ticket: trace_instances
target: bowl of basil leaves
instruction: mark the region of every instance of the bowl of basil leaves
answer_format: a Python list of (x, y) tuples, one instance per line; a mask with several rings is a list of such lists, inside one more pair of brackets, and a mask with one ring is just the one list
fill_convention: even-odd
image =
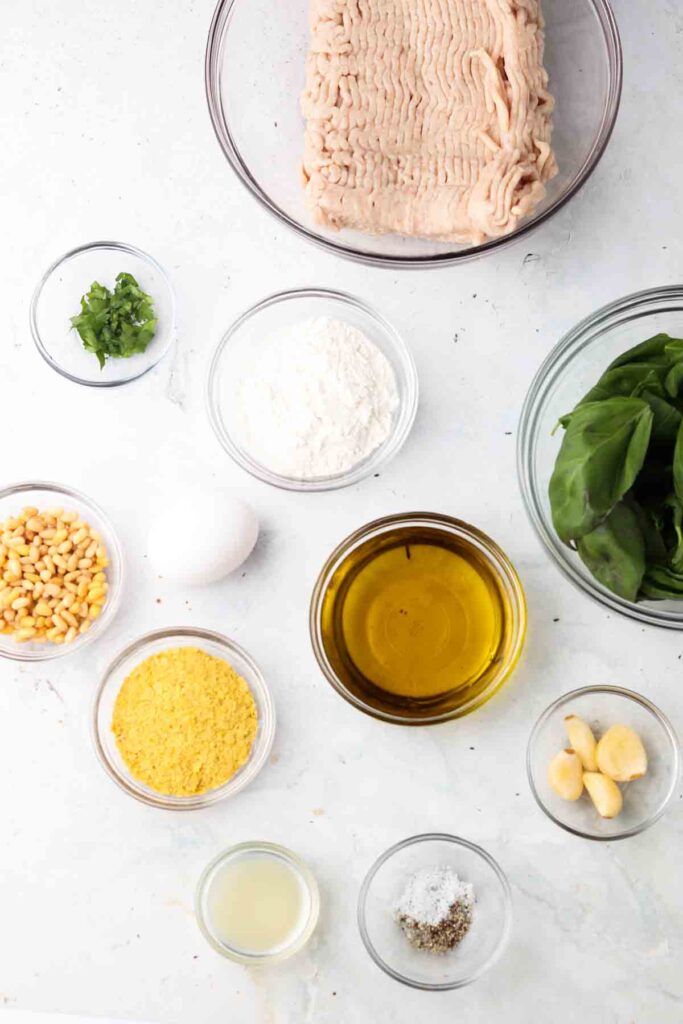
[(155, 259), (136, 247), (120, 242), (102, 241), (88, 244), (68, 252), (49, 267), (36, 287), (31, 304), (30, 320), (33, 337), (40, 354), (53, 369), (73, 382), (92, 387), (114, 387), (142, 377), (161, 360), (172, 344), (174, 332), (174, 295), (167, 274)]
[(549, 554), (567, 578), (601, 604), (641, 622), (683, 630), (683, 285), (640, 292), (608, 305), (581, 322), (563, 338), (542, 364), (529, 390), (521, 416), (518, 447), (518, 470), (522, 494), (531, 522)]

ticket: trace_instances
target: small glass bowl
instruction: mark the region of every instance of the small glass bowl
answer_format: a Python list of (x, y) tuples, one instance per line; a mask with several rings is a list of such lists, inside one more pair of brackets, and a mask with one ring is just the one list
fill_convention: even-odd
[[(461, 988), (480, 978), (500, 957), (510, 935), (512, 924), (512, 901), (510, 887), (504, 872), (490, 854), (477, 845), (452, 835), (435, 833), (412, 836), (391, 847), (373, 864), (361, 887), (358, 903), (358, 924), (362, 940), (369, 954), (378, 967), (399, 982), (414, 988), (433, 991)], [(439, 955), (415, 949), (405, 937), (393, 917), (393, 908), (410, 876), (422, 868), (448, 866), (464, 881), (474, 885), (475, 899), (471, 926), (460, 944), (452, 951)]]
[[(429, 725), (465, 716), (483, 705), (498, 691), (514, 670), (521, 656), (525, 640), (527, 619), (526, 602), (521, 582), (514, 567), (506, 555), (491, 538), (473, 526), (445, 515), (418, 512), (388, 516), (368, 523), (342, 541), (329, 556), (318, 577), (312, 595), (309, 616), (309, 629), (315, 657), (322, 672), (338, 694), (359, 710), (381, 720), (402, 725)], [(485, 559), (498, 582), (504, 600), (510, 625), (499, 657), (490, 670), (490, 677), (484, 689), (472, 695), (455, 708), (414, 710), (412, 714), (403, 713), (377, 697), (373, 703), (350, 690), (335, 669), (324, 642), (322, 614), (326, 592), (338, 568), (356, 548), (374, 538), (391, 532), (400, 527), (420, 527), (441, 531), (466, 541)]]
[(545, 63), (549, 76), (549, 88), (556, 101), (552, 141), (560, 171), (548, 184), (545, 196), (533, 214), (512, 233), (477, 246), (421, 239), (392, 234), (376, 236), (347, 229), (336, 231), (316, 224), (306, 202), (300, 178), (305, 128), (300, 106), (310, 34), (308, 0), (275, 3), (271, 0), (218, 0), (209, 33), (205, 62), (205, 83), (210, 115), (219, 144), (234, 173), (261, 206), (297, 234), (325, 250), (369, 266), (418, 269), (458, 264), (508, 246), (545, 222), (573, 198), (594, 171), (610, 139), (619, 107), (622, 79), (622, 56), (617, 26), (608, 0), (543, 0), (545, 28)]
[[(198, 925), (205, 938), (215, 951), (229, 959), (242, 964), (254, 966), (279, 963), (288, 959), (303, 948), (315, 930), (319, 917), (320, 899), (317, 881), (307, 864), (290, 850), (280, 845), (265, 842), (249, 841), (232, 847), (222, 852), (205, 868), (198, 882), (195, 898), (195, 909)], [(282, 947), (271, 953), (252, 954), (232, 947), (212, 929), (208, 898), (213, 880), (225, 864), (233, 860), (249, 858), (254, 855), (272, 857), (286, 862), (294, 871), (307, 895), (308, 905), (306, 919), (294, 938), (286, 947)]]
[[(105, 770), (124, 792), (148, 805), (169, 810), (190, 810), (208, 806), (238, 793), (254, 780), (266, 763), (273, 743), (275, 728), (275, 710), (271, 695), (259, 668), (248, 654), (233, 641), (217, 633), (200, 629), (178, 627), (155, 631), (142, 636), (121, 652), (109, 666), (97, 690), (93, 712), (93, 736), (96, 752)], [(151, 655), (175, 647), (197, 647), (208, 654), (226, 660), (248, 684), (257, 707), (258, 727), (248, 761), (223, 785), (205, 793), (188, 796), (176, 796), (159, 793), (133, 777), (120, 755), (111, 727), (114, 705), (122, 685), (133, 669)]]
[[(39, 352), (48, 364), (62, 376), (81, 385), (104, 388), (114, 387), (131, 382), (151, 370), (168, 352), (174, 338), (175, 300), (169, 278), (159, 263), (152, 257), (134, 246), (114, 241), (96, 241), (69, 251), (50, 266), (39, 281), (31, 300), (30, 313), (31, 332)], [(116, 275), (121, 272), (132, 273), (142, 289), (152, 297), (158, 322), (156, 333), (145, 351), (126, 358), (108, 359), (101, 370), (96, 355), (86, 351), (76, 330), (72, 328), (70, 318), (80, 312), (80, 300), (95, 280), (114, 291)]]
[[(418, 400), (418, 382), (416, 368), (410, 352), (395, 329), (379, 314), (361, 301), (347, 294), (323, 289), (300, 289), (272, 295), (248, 310), (230, 327), (218, 346), (210, 365), (207, 396), (209, 418), (221, 445), (240, 466), (259, 479), (280, 488), (301, 491), (323, 491), (349, 486), (378, 471), (399, 451), (410, 433), (416, 415)], [(303, 480), (282, 476), (261, 465), (240, 445), (234, 423), (228, 414), (234, 407), (235, 386), (246, 368), (259, 359), (259, 345), (278, 329), (319, 317), (332, 317), (345, 321), (363, 332), (380, 350), (392, 365), (399, 394), (399, 404), (389, 438), (364, 460), (345, 473)]]
[(569, 412), (594, 384), (614, 359), (631, 347), (660, 332), (668, 333), (674, 337), (683, 337), (683, 286), (657, 288), (633, 294), (601, 308), (574, 327), (552, 350), (537, 372), (525, 400), (520, 419), (517, 455), (518, 478), (527, 514), (547, 553), (563, 574), (582, 591), (608, 609), (643, 623), (675, 629), (683, 629), (683, 601), (646, 601), (634, 603), (617, 596), (596, 581), (573, 549), (561, 542), (554, 529), (548, 493), (548, 487), (562, 439), (562, 431), (555, 429), (561, 416)]
[(66, 511), (75, 511), (95, 530), (99, 532), (108, 554), (109, 564), (106, 573), (108, 588), (107, 596), (102, 612), (85, 633), (78, 635), (72, 643), (59, 645), (48, 642), (40, 643), (31, 642), (17, 643), (8, 635), (0, 634), (0, 656), (21, 662), (35, 662), (51, 660), (78, 652), (103, 634), (113, 620), (119, 607), (124, 578), (123, 555), (120, 543), (113, 526), (106, 514), (95, 502), (77, 490), (54, 483), (40, 481), (15, 484), (0, 490), (0, 523), (31, 506), (43, 510), (50, 508), (62, 508)]
[[(551, 704), (542, 714), (532, 730), (527, 749), (527, 772), (532, 793), (537, 803), (548, 817), (566, 831), (587, 839), (612, 841), (639, 834), (656, 822), (666, 810), (676, 790), (680, 772), (680, 759), (678, 739), (669, 721), (657, 707), (641, 695), (615, 686), (596, 686), (578, 689), (566, 694)], [(623, 811), (614, 819), (604, 819), (599, 816), (586, 792), (576, 801), (564, 801), (550, 787), (547, 778), (548, 765), (554, 756), (569, 745), (564, 725), (564, 716), (574, 713), (589, 724), (598, 738), (612, 725), (619, 724), (631, 726), (642, 738), (648, 757), (648, 769), (645, 776), (630, 783), (620, 784), (624, 798)]]

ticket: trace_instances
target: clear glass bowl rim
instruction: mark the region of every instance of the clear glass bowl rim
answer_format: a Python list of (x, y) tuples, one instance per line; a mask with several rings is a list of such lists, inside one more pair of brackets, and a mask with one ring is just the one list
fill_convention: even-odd
[(368, 266), (413, 269), (440, 267), (462, 263), (501, 249), (519, 240), (541, 225), (573, 198), (588, 180), (602, 157), (612, 134), (620, 105), (623, 76), (623, 55), (617, 23), (608, 0), (590, 0), (603, 32), (609, 60), (609, 78), (608, 99), (597, 138), (573, 186), (542, 213), (529, 219), (509, 235), (458, 251), (418, 257), (383, 256), (336, 243), (308, 229), (287, 214), (262, 190), (242, 158), (224, 115), (221, 94), (221, 57), (227, 29), (238, 0), (218, 0), (210, 25), (205, 54), (205, 91), (211, 120), (217, 140), (230, 166), (240, 181), (263, 208), (297, 234), (323, 250)]
[(683, 286), (672, 285), (635, 292), (606, 305), (586, 317), (565, 334), (545, 358), (535, 375), (525, 398), (519, 420), (517, 452), (517, 475), (525, 510), (533, 528), (552, 561), (567, 579), (581, 591), (603, 606), (642, 623), (672, 629), (683, 629), (683, 601), (680, 612), (627, 601), (601, 587), (577, 571), (569, 554), (570, 550), (557, 538), (550, 524), (546, 522), (542, 509), (542, 501), (535, 469), (534, 452), (538, 429), (537, 420), (547, 392), (568, 366), (592, 341), (598, 331), (603, 331), (629, 314), (634, 314), (652, 304), (663, 307), (651, 310), (659, 313), (668, 311), (668, 302), (672, 309), (683, 312)]
[[(197, 884), (195, 892), (195, 913), (198, 925), (204, 937), (212, 948), (222, 956), (240, 964), (256, 966), (283, 962), (301, 950), (311, 937), (317, 925), (320, 911), (320, 894), (317, 879), (306, 862), (289, 848), (274, 843), (262, 841), (245, 841), (224, 850), (214, 857), (204, 869)], [(203, 901), (204, 891), (215, 869), (224, 862), (241, 853), (258, 853), (263, 852), (280, 857), (290, 863), (297, 872), (306, 886), (310, 900), (310, 911), (308, 920), (304, 928), (290, 945), (272, 954), (248, 954), (233, 949), (220, 941), (214, 936), (205, 919), (203, 911)]]
[[(507, 877), (498, 863), (486, 850), (474, 843), (460, 837), (446, 833), (423, 833), (405, 839), (393, 845), (377, 858), (366, 875), (359, 892), (357, 912), (357, 920), (362, 941), (368, 953), (376, 965), (395, 980), (409, 987), (429, 991), (441, 991), (452, 990), (464, 987), (480, 978), (501, 956), (511, 934), (513, 917), (511, 888)], [(433, 841), (446, 842), (459, 846), (480, 857), (491, 867), (500, 882), (505, 910), (505, 919), (502, 932), (491, 956), (473, 973), (467, 977), (454, 982), (431, 984), (410, 979), (391, 968), (377, 953), (368, 934), (365, 916), (367, 898), (372, 881), (380, 868), (395, 854), (410, 846)]]
[[(381, 314), (359, 298), (347, 293), (330, 289), (309, 287), (278, 292), (268, 296), (246, 310), (231, 324), (220, 341), (211, 359), (206, 386), (206, 403), (210, 423), (221, 446), (238, 465), (256, 478), (280, 489), (303, 492), (316, 492), (340, 489), (357, 483), (385, 465), (398, 454), (410, 434), (416, 416), (419, 399), (419, 384), (415, 362), (409, 349), (396, 329)], [(351, 306), (377, 323), (392, 341), (397, 359), (403, 366), (407, 382), (407, 395), (398, 413), (391, 435), (385, 445), (372, 454), (362, 463), (343, 474), (306, 480), (297, 480), (279, 475), (260, 465), (235, 443), (222, 422), (218, 406), (217, 381), (219, 366), (224, 353), (239, 330), (254, 316), (272, 306), (289, 301), (310, 298), (337, 301)]]
[[(139, 637), (120, 651), (108, 665), (98, 685), (92, 708), (91, 731), (92, 741), (99, 761), (108, 776), (127, 794), (147, 805), (166, 810), (183, 811), (199, 809), (210, 806), (239, 792), (254, 781), (266, 763), (273, 744), (276, 722), (276, 712), (271, 693), (256, 662), (239, 644), (217, 632), (195, 627), (168, 627), (149, 632)], [(146, 646), (161, 640), (172, 642), (176, 638), (203, 640), (215, 644), (225, 651), (227, 662), (232, 653), (245, 661), (257, 682), (258, 697), (263, 709), (263, 735), (257, 750), (255, 744), (238, 784), (234, 786), (234, 776), (221, 786), (208, 792), (187, 797), (175, 797), (164, 794), (138, 791), (109, 759), (100, 736), (99, 719), (99, 708), (104, 691), (109, 680), (122, 663), (131, 656), (139, 654), (143, 657)], [(247, 679), (248, 685), (252, 690), (252, 682)]]
[[(29, 313), (30, 328), (34, 342), (39, 353), (46, 363), (63, 377), (79, 385), (95, 388), (115, 388), (132, 382), (142, 377), (155, 367), (166, 355), (173, 344), (175, 329), (175, 317), (176, 303), (174, 290), (167, 272), (156, 259), (144, 251), (130, 244), (111, 240), (98, 240), (81, 245), (68, 251), (54, 261), (45, 271), (38, 282), (31, 298)], [(153, 362), (140, 371), (131, 376), (116, 380), (88, 380), (71, 373), (54, 360), (45, 347), (37, 325), (37, 308), (46, 282), (59, 267), (73, 258), (89, 251), (103, 249), (126, 253), (150, 264), (163, 278), (168, 289), (171, 307), (171, 322), (169, 326), (167, 342)]]
[[(312, 594), (309, 612), (309, 629), (312, 646), (320, 670), (337, 693), (357, 709), (379, 720), (399, 725), (416, 727), (436, 724), (462, 717), (478, 709), (503, 686), (516, 667), (524, 647), (527, 625), (527, 605), (523, 587), (516, 569), (504, 551), (487, 534), (466, 522), (443, 514), (427, 512), (408, 512), (389, 515), (369, 522), (343, 539), (328, 556), (317, 578)], [(505, 580), (515, 615), (514, 628), (514, 641), (509, 659), (500, 665), (498, 674), (488, 689), (469, 705), (443, 714), (417, 719), (410, 719), (380, 711), (367, 705), (345, 688), (328, 661), (321, 636), (320, 617), (327, 584), (335, 568), (351, 550), (373, 535), (380, 535), (394, 528), (408, 525), (422, 525), (447, 531), (472, 542), (487, 559), (497, 576)]]
[[(541, 714), (534, 725), (527, 744), (526, 760), (527, 776), (532, 794), (537, 804), (549, 819), (565, 831), (581, 838), (599, 842), (611, 842), (637, 835), (645, 831), (660, 819), (667, 809), (676, 791), (680, 775), (680, 746), (677, 735), (670, 721), (658, 707), (647, 698), (633, 691), (613, 685), (598, 685), (574, 689), (562, 695), (550, 704)], [(674, 752), (674, 767), (669, 790), (657, 809), (639, 825), (610, 835), (594, 835), (573, 827), (555, 817), (545, 805), (536, 789), (533, 779), (532, 761), (534, 744), (539, 733), (554, 713), (565, 704), (584, 696), (600, 693), (612, 694), (632, 700), (651, 714), (667, 734)]]
[(72, 645), (51, 645), (45, 644), (31, 652), (18, 645), (16, 650), (0, 650), (0, 657), (19, 662), (43, 662), (78, 653), (101, 636), (114, 618), (119, 608), (125, 575), (123, 552), (118, 535), (107, 513), (92, 499), (79, 490), (58, 483), (47, 481), (31, 481), (11, 484), (0, 490), (0, 500), (36, 490), (46, 491), (64, 500), (65, 505), (68, 499), (78, 503), (86, 510), (90, 510), (105, 524), (109, 534), (111, 546), (108, 552), (110, 562), (116, 562), (118, 579), (116, 589), (109, 591), (103, 612), (90, 629)]

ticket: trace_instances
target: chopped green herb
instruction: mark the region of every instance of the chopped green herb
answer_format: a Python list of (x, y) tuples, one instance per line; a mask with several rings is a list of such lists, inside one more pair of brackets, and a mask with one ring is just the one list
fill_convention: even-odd
[(71, 318), (71, 325), (77, 330), (85, 349), (96, 355), (102, 369), (107, 358), (126, 358), (145, 351), (155, 334), (157, 323), (152, 298), (142, 290), (133, 276), (128, 273), (118, 273), (113, 293), (105, 286), (93, 281), (88, 293), (81, 298), (81, 313)]

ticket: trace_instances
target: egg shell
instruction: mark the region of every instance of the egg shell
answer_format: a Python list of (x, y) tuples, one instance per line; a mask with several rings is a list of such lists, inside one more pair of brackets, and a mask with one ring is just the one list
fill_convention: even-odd
[(162, 510), (155, 515), (148, 536), (148, 554), (154, 570), (163, 578), (191, 586), (207, 585), (225, 577), (241, 566), (255, 546), (259, 530), (258, 521), (251, 507), (242, 500), (226, 493), (194, 492), (167, 501)]

